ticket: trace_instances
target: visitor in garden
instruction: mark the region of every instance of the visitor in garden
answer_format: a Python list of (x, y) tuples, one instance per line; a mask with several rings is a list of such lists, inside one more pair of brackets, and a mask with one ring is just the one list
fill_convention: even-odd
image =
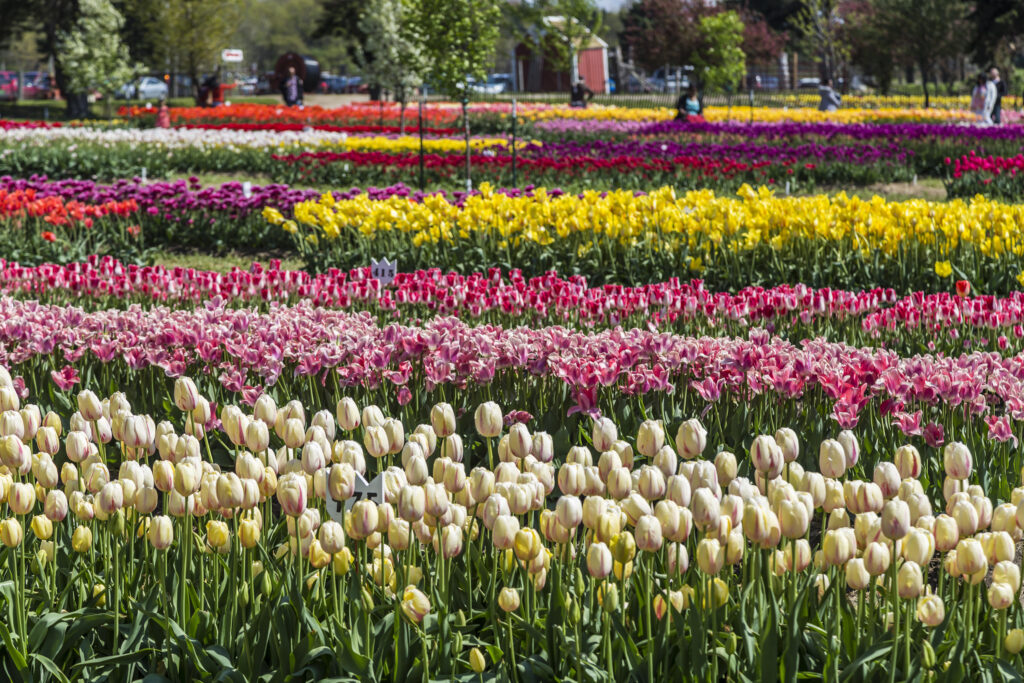
[(831, 78), (827, 78), (819, 88), (819, 92), (821, 99), (818, 109), (824, 112), (835, 112), (841, 104), (841, 97), (833, 88), (833, 82)]
[(303, 84), (303, 80), (296, 72), (295, 67), (289, 67), (288, 77), (282, 82), (282, 93), (286, 106), (294, 106), (302, 103)]
[(696, 85), (690, 84), (686, 91), (678, 99), (676, 105), (677, 110), (676, 121), (684, 121), (701, 118), (702, 108), (698, 97)]
[(997, 125), (1001, 123), (1001, 105), (1002, 99), (1007, 93), (1007, 88), (1005, 82), (1000, 79), (999, 71), (997, 67), (992, 67), (989, 72), (989, 82), (993, 84), (995, 88), (995, 99), (991, 116), (992, 123)]
[(979, 74), (977, 78), (976, 85), (972, 93), (971, 106), (971, 110), (978, 118), (980, 125), (990, 125), (993, 123), (992, 118), (992, 114), (995, 104), (997, 93), (995, 85), (983, 74)]
[(165, 129), (170, 127), (169, 109), (167, 105), (166, 99), (160, 99), (158, 109), (156, 120), (156, 127)]
[(577, 108), (586, 108), (588, 101), (592, 99), (595, 93), (587, 87), (585, 80), (582, 77), (575, 81), (571, 88), (570, 95), (570, 107)]

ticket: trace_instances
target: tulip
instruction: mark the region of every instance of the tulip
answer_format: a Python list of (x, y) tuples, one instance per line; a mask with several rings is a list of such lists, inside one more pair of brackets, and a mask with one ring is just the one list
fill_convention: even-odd
[(53, 522), (44, 515), (36, 515), (32, 520), (30, 527), (37, 538), (41, 540), (48, 540), (51, 536), (53, 532)]
[(800, 448), (798, 437), (794, 430), (784, 427), (775, 432), (774, 439), (779, 448), (786, 463), (792, 463), (798, 458)]
[(479, 405), (476, 409), (474, 419), (476, 429), (479, 435), (488, 438), (493, 438), (500, 435), (503, 427), (503, 416), (500, 408), (495, 402), (486, 402)]
[(806, 534), (809, 524), (809, 515), (806, 507), (802, 503), (785, 500), (780, 503), (778, 519), (783, 537), (794, 539), (802, 537)]
[(1024, 647), (1024, 629), (1016, 628), (1010, 630), (1005, 637), (1003, 645), (1007, 652), (1011, 655), (1017, 655)]
[(173, 527), (173, 523), (170, 517), (160, 515), (151, 518), (147, 535), (150, 543), (156, 550), (163, 550), (169, 547), (173, 541), (174, 536)]
[(487, 662), (485, 656), (479, 648), (475, 647), (471, 649), (469, 657), (470, 666), (473, 671), (478, 674), (482, 674), (482, 672), (486, 670)]
[(618, 440), (618, 433), (615, 425), (608, 417), (601, 417), (594, 420), (592, 431), (592, 442), (595, 449), (599, 452), (603, 453), (611, 450), (612, 444)]
[(724, 564), (725, 559), (724, 554), (724, 550), (717, 539), (705, 538), (698, 543), (697, 550), (697, 563), (702, 572), (709, 575), (717, 575)]
[(543, 547), (541, 538), (537, 531), (531, 528), (523, 528), (516, 532), (513, 543), (513, 549), (517, 558), (524, 562), (529, 562), (539, 555)]
[(933, 628), (938, 626), (943, 623), (945, 616), (944, 604), (941, 597), (930, 593), (918, 599), (916, 614), (917, 620), (926, 626)]
[(252, 549), (258, 544), (261, 533), (260, 525), (256, 520), (248, 518), (242, 518), (239, 523), (238, 535), (241, 546), (246, 549)]
[(425, 594), (410, 584), (404, 589), (402, 597), (401, 606), (402, 612), (410, 622), (417, 625), (421, 623), (431, 609), (431, 605), (429, 600)]
[(360, 412), (354, 400), (350, 397), (344, 397), (338, 401), (336, 408), (336, 416), (338, 424), (341, 428), (347, 432), (353, 431), (360, 426), (361, 418)]
[(888, 546), (878, 542), (871, 542), (866, 545), (863, 556), (864, 564), (866, 569), (871, 576), (877, 576), (883, 574), (888, 568), (890, 564), (890, 552)]
[(843, 449), (846, 462), (846, 469), (850, 469), (856, 465), (859, 459), (859, 445), (855, 435), (849, 430), (842, 430), (837, 438)]
[(902, 564), (897, 573), (897, 585), (899, 598), (908, 599), (916, 598), (923, 592), (923, 580), (921, 567), (916, 563), (912, 561), (907, 561)]
[(277, 500), (285, 514), (294, 517), (301, 515), (306, 510), (307, 496), (307, 485), (304, 475), (294, 474), (286, 474), (278, 480), (277, 487)]
[(92, 422), (96, 421), (103, 416), (103, 408), (101, 402), (94, 392), (90, 390), (83, 390), (78, 395), (77, 400), (78, 410), (85, 421)]
[(78, 526), (73, 533), (72, 538), (72, 547), (75, 552), (82, 553), (88, 552), (91, 548), (93, 539), (92, 532), (90, 528), (86, 526)]
[(24, 538), (24, 531), (20, 522), (15, 518), (8, 518), (0, 522), (0, 540), (7, 548), (14, 548), (20, 546)]
[(983, 548), (980, 542), (973, 538), (967, 538), (959, 541), (956, 547), (956, 557), (957, 561), (956, 568), (960, 574), (969, 576), (987, 568), (987, 562)]
[(823, 544), (823, 550), (825, 561), (829, 566), (842, 566), (853, 557), (856, 550), (855, 546), (851, 543), (849, 535), (840, 531), (830, 530), (825, 533)]
[(756, 471), (764, 473), (781, 471), (781, 468), (785, 461), (782, 451), (774, 437), (766, 435), (758, 435), (754, 440), (750, 448), (750, 457)]
[(607, 545), (601, 542), (595, 542), (590, 545), (587, 554), (587, 567), (591, 576), (597, 579), (604, 579), (611, 573), (613, 562), (612, 554)]
[(370, 500), (360, 500), (354, 504), (349, 513), (351, 521), (351, 534), (354, 539), (359, 540), (365, 539), (377, 530), (379, 519), (379, 514), (377, 505)]
[(664, 445), (665, 437), (663, 426), (658, 421), (650, 420), (645, 420), (640, 426), (637, 436), (637, 450), (644, 456), (648, 458), (653, 458), (656, 453)]
[(846, 569), (845, 576), (848, 587), (854, 590), (864, 590), (869, 584), (871, 579), (871, 575), (868, 571), (862, 558), (853, 558), (846, 563)]
[(500, 608), (507, 613), (517, 611), (520, 605), (520, 598), (517, 590), (506, 586), (499, 592), (498, 603)]
[(640, 517), (636, 525), (636, 530), (635, 537), (637, 548), (642, 551), (649, 552), (657, 552), (662, 547), (663, 541), (662, 529), (657, 517), (649, 514)]
[(991, 607), (996, 610), (1002, 610), (1007, 608), (1014, 603), (1014, 592), (1013, 587), (1007, 584), (999, 582), (993, 582), (990, 586), (987, 595), (988, 601)]
[(842, 477), (846, 469), (846, 454), (842, 444), (838, 441), (829, 439), (822, 442), (819, 449), (819, 468), (822, 474), (827, 478), (838, 479)]
[(969, 478), (972, 470), (972, 457), (970, 451), (964, 444), (957, 442), (951, 442), (945, 446), (943, 453), (943, 459), (944, 469), (948, 477), (957, 480), (965, 480)]
[(921, 456), (917, 449), (911, 445), (904, 445), (897, 449), (894, 456), (894, 462), (900, 477), (904, 479), (911, 478), (915, 479), (920, 475), (922, 468)]
[(888, 538), (892, 540), (898, 540), (904, 537), (910, 528), (910, 515), (909, 508), (906, 503), (898, 499), (894, 499), (887, 502), (882, 510), (881, 525), (882, 533)]

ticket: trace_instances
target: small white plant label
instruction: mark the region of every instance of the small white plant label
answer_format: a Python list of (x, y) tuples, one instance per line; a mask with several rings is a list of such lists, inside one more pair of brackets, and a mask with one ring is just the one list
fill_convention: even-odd
[(344, 501), (339, 501), (331, 497), (326, 507), (329, 515), (336, 522), (344, 525), (344, 513), (350, 511), (356, 502), (360, 500), (369, 500), (378, 505), (384, 501), (384, 479), (382, 473), (368, 483), (360, 473), (355, 472), (354, 495)]
[(397, 272), (397, 259), (394, 261), (389, 261), (386, 257), (378, 261), (371, 258), (371, 276), (377, 279), (384, 286), (389, 284), (395, 279)]

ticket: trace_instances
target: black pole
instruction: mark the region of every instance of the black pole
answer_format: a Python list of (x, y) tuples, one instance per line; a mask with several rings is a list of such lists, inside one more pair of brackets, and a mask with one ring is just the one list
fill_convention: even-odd
[(471, 169), (471, 155), (470, 132), (470, 123), (468, 113), (468, 93), (462, 98), (462, 110), (464, 119), (466, 150), (466, 193), (472, 192)]
[(512, 128), (511, 132), (512, 148), (512, 186), (517, 188), (517, 146), (516, 142), (517, 122), (517, 105), (516, 100), (513, 96), (511, 113), (512, 115)]
[(419, 104), (418, 126), (419, 132), (419, 188), (422, 193), (425, 190), (424, 151), (423, 124), (423, 113), (425, 94), (421, 92)]

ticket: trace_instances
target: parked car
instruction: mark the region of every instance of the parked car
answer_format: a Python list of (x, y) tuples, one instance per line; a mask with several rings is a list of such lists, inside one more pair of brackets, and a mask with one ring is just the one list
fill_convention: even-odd
[(14, 71), (0, 71), (0, 100), (8, 100), (13, 101), (17, 99), (18, 95), (18, 74)]
[(821, 84), (820, 78), (814, 77), (809, 78), (801, 78), (798, 82), (798, 89), (813, 89), (815, 90), (819, 88)]
[(121, 99), (134, 99), (147, 100), (162, 99), (168, 97), (168, 87), (166, 83), (157, 77), (147, 76), (142, 78), (136, 83), (129, 83), (124, 85), (116, 91), (115, 96)]
[(482, 94), (499, 94), (513, 91), (514, 85), (512, 75), (508, 73), (496, 73), (488, 76), (487, 80), (481, 83), (475, 82), (471, 82), (470, 87), (472, 91)]
[(258, 77), (250, 77), (248, 78), (239, 79), (236, 83), (237, 90), (240, 95), (249, 96), (257, 94)]
[(320, 92), (332, 94), (337, 94), (345, 92), (347, 80), (344, 76), (332, 75), (326, 75), (322, 78), (319, 90)]
[(689, 87), (690, 83), (688, 72), (693, 70), (693, 66), (685, 66), (683, 67), (669, 67), (666, 72), (666, 68), (658, 68), (647, 80), (657, 91), (664, 92), (680, 92), (684, 91)]
[(358, 93), (367, 91), (368, 87), (361, 76), (352, 76), (347, 79), (344, 90), (348, 93)]
[(48, 99), (52, 99), (54, 94), (52, 89), (51, 78), (49, 74), (45, 72), (31, 71), (24, 73), (24, 85), (22, 89), (22, 95), (24, 99), (33, 100)]

